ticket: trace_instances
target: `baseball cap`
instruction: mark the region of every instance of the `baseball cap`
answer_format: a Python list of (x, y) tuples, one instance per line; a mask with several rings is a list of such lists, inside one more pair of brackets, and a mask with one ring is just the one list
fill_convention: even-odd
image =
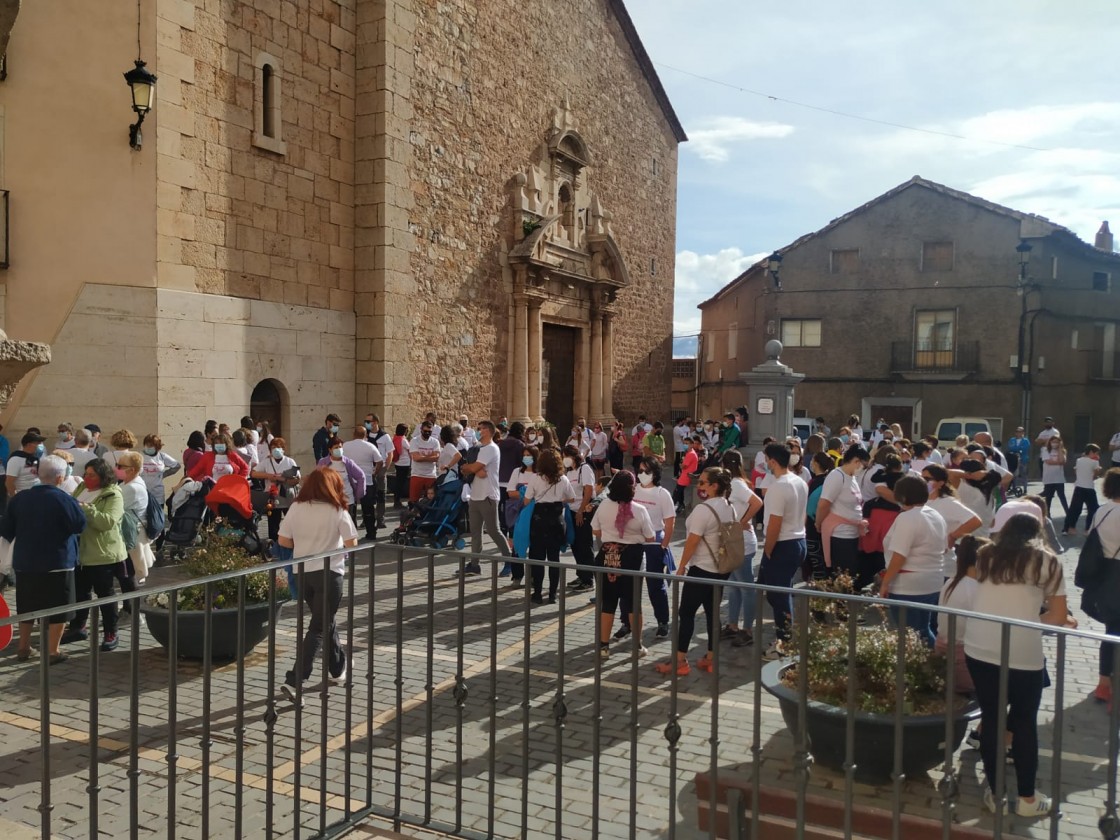
[(21, 446), (24, 446), (30, 443), (42, 443), (46, 438), (39, 434), (28, 432), (21, 439)]

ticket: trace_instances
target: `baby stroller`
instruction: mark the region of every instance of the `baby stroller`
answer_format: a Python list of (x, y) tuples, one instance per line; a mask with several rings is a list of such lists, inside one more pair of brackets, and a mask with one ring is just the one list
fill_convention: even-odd
[(462, 490), (463, 483), (455, 473), (448, 473), (436, 484), (434, 501), (421, 515), (394, 531), (390, 538), (391, 542), (401, 545), (424, 546), (442, 548), (452, 545), (460, 551), (467, 545), (464, 538)]
[(169, 527), (165, 534), (162, 552), (162, 558), (167, 562), (174, 562), (184, 559), (187, 549), (201, 542), (199, 533), (207, 515), (206, 496), (213, 484), (211, 480), (207, 479), (201, 482), (188, 479), (173, 495), (170, 501), (171, 518)]
[(221, 523), (218, 528), (218, 533), (238, 537), (242, 548), (250, 555), (263, 554), (265, 547), (259, 535), (260, 515), (253, 509), (249, 485), (243, 477), (235, 475), (228, 475), (219, 479), (205, 498), (205, 504), (215, 516), (220, 517)]

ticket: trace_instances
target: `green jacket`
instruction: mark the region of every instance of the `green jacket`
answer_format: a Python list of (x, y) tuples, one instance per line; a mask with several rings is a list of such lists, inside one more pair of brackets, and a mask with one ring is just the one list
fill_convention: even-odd
[[(123, 561), (127, 554), (121, 530), (121, 522), (124, 512), (123, 494), (117, 484), (102, 489), (99, 495), (90, 503), (82, 507), (88, 523), (79, 538), (79, 566), (109, 565)], [(79, 485), (72, 495), (76, 498), (85, 491), (84, 483)]]
[(732, 449), (737, 449), (740, 445), (740, 431), (737, 424), (733, 423), (729, 427), (722, 428), (718, 453), (722, 454)]

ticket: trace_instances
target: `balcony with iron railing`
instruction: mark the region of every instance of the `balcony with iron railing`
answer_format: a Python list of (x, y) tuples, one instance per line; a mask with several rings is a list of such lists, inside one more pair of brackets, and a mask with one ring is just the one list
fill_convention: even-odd
[(961, 379), (979, 371), (979, 341), (959, 341), (952, 343), (921, 341), (894, 341), (891, 346), (891, 372), (906, 378), (934, 378)]
[[(983, 805), (977, 753), (957, 747), (963, 734), (954, 714), (932, 724), (933, 763), (913, 771), (914, 725), (930, 721), (907, 707), (906, 654), (915, 638), (900, 630), (880, 637), (890, 710), (875, 713), (884, 728), (868, 754), (857, 671), (851, 651), (881, 622), (876, 599), (727, 581), (754, 605), (754, 645), (745, 649), (719, 642), (719, 580), (614, 569), (640, 602), (648, 579), (668, 586), (674, 640), (683, 585), (707, 587), (716, 602), (712, 670), (659, 676), (633, 635), (599, 655), (599, 608), (563, 586), (576, 570), (563, 563), (557, 604), (534, 604), (528, 585), (507, 588), (498, 575), (501, 558), (376, 543), (350, 551), (336, 628), (349, 658), (349, 678), (339, 685), (314, 677), (288, 701), (277, 692), (287, 668), (301, 669), (301, 639), (314, 611), (310, 602), (289, 603), (267, 627), (252, 653), (244, 571), (188, 582), (206, 589), (202, 622), (177, 605), (186, 582), (157, 568), (143, 591), (103, 599), (131, 604), (115, 653), (98, 651), (98, 609), (91, 611), (88, 644), (70, 647), (69, 662), (51, 665), (45, 649), (28, 662), (0, 659), (0, 689), (3, 693), (0, 799), (6, 820), (25, 823), (46, 837), (332, 837), (371, 821), (400, 832), (434, 830), (461, 838), (822, 837), (899, 838), (1115, 838), (1119, 702), (1108, 712), (1083, 697), (1095, 677), (1100, 633), (984, 617), (1001, 623), (1001, 677), (1007, 686), (1011, 633), (1043, 631), (1049, 678), (1038, 722), (1042, 746), (1038, 788), (1055, 801), (1054, 815), (1033, 821), (990, 813)], [(769, 673), (812, 659), (813, 627), (830, 627), (841, 690), (830, 745), (812, 731), (820, 703), (809, 698), (799, 673), (780, 700), (766, 687)], [(800, 632), (782, 660), (765, 663), (762, 640), (771, 633), (767, 598), (790, 595)], [(979, 615), (935, 606), (951, 651), (962, 619), (981, 621)], [(298, 584), (327, 592), (330, 569), (301, 571), (296, 562)], [(212, 595), (232, 582), (239, 604), (218, 610)], [(1014, 790), (1014, 767), (997, 762), (997, 788)], [(45, 633), (50, 612), (0, 620), (0, 627), (33, 618)], [(209, 652), (214, 641), (242, 655), (220, 662)], [(162, 612), (165, 650), (153, 642), (155, 612)], [(999, 713), (992, 742), (1002, 745), (1010, 720)], [(952, 668), (947, 668), (943, 696), (957, 705)], [(201, 644), (203, 661), (187, 660), (189, 643)], [(469, 561), (483, 562), (482, 576), (463, 575)], [(266, 598), (277, 600), (279, 581), (271, 575)], [(661, 640), (656, 659), (670, 657), (671, 641)], [(880, 767), (872, 781), (860, 753)], [(706, 646), (702, 624), (694, 656)], [(1120, 667), (1111, 684), (1120, 696)]]

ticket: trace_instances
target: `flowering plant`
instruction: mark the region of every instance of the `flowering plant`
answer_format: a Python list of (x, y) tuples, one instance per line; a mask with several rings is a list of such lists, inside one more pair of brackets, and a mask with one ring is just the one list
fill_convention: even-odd
[[(191, 578), (205, 577), (232, 571), (254, 568), (260, 564), (259, 559), (247, 553), (241, 546), (237, 536), (222, 535), (214, 531), (206, 531), (198, 548), (192, 552), (182, 566)], [(240, 581), (244, 579), (246, 604), (263, 603), (269, 600), (269, 570), (249, 573), (240, 578), (230, 578), (213, 583), (210, 587), (212, 605), (214, 609), (231, 608), (238, 606)], [(194, 584), (176, 590), (178, 608), (182, 610), (206, 610), (206, 585)], [(146, 597), (148, 606), (169, 609), (171, 593), (162, 592)], [(278, 600), (287, 600), (291, 595), (284, 575), (276, 575), (276, 595)]]

